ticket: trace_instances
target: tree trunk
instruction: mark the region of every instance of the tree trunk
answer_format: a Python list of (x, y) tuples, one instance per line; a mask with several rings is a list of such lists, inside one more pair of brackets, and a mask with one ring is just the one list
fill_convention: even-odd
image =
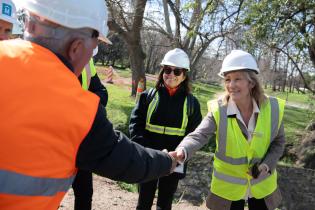
[(277, 78), (278, 77), (277, 74), (277, 67), (278, 57), (278, 53), (279, 52), (275, 51), (274, 60), (274, 66), (273, 79), (272, 90), (275, 91), (277, 90), (276, 86)]
[[(146, 87), (146, 83), (144, 65), (145, 54), (144, 53), (141, 44), (141, 36), (140, 32), (142, 28), (144, 12), (146, 6), (147, 0), (137, 0), (133, 1), (132, 10), (133, 15), (131, 21), (128, 15), (124, 16), (124, 14), (128, 14), (123, 9), (123, 8), (119, 1), (108, 1), (107, 2), (109, 5), (109, 10), (113, 16), (108, 23), (109, 29), (118, 33), (121, 38), (127, 43), (128, 53), (129, 55), (130, 67), (132, 71), (132, 84), (131, 95), (134, 96), (136, 95), (136, 90), (139, 80), (143, 79), (144, 83), (144, 87)], [(119, 8), (119, 13), (114, 9), (114, 5), (119, 6), (115, 8)], [(115, 23), (115, 19), (120, 20)], [(119, 16), (115, 16), (116, 13)], [(120, 23), (121, 25), (117, 24)]]
[(315, 31), (313, 31), (313, 35), (310, 42), (310, 46), (308, 48), (310, 59), (311, 60), (314, 67), (315, 67)]
[(191, 66), (191, 70), (192, 78), (190, 79), (194, 80), (196, 79), (197, 71), (196, 67), (198, 63), (198, 62), (206, 50), (213, 40), (209, 40), (197, 49), (194, 55), (190, 56), (194, 58), (192, 58)]
[(139, 43), (139, 45), (128, 45), (129, 56), (130, 60), (130, 67), (132, 71), (132, 87), (131, 96), (136, 96), (136, 92), (139, 80), (141, 80), (141, 78), (144, 82), (144, 89), (146, 89), (146, 81), (144, 65), (145, 54), (143, 52), (142, 47)]
[(285, 88), (287, 84), (287, 74), (289, 66), (289, 59), (287, 59), (286, 64), (284, 68), (284, 74), (282, 88), (282, 92), (285, 92)]
[(145, 72), (150, 73), (152, 73), (151, 66), (152, 68), (151, 61), (153, 50), (154, 47), (153, 46), (149, 46), (149, 48), (147, 52), (146, 62), (145, 67)]

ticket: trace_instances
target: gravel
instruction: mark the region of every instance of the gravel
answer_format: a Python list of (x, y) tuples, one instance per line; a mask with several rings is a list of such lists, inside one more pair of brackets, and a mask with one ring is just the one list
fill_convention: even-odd
[[(129, 192), (120, 188), (116, 183), (116, 182), (109, 179), (94, 175), (93, 178), (93, 184), (94, 190), (92, 208), (94, 210), (124, 210), (135, 209), (138, 197), (138, 193)], [(203, 210), (207, 209), (204, 204), (200, 206), (195, 206), (187, 201), (183, 200), (178, 203), (173, 203), (173, 210)], [(74, 195), (72, 189), (70, 189), (64, 198), (58, 210), (74, 210)], [(154, 205), (152, 209), (157, 209)]]

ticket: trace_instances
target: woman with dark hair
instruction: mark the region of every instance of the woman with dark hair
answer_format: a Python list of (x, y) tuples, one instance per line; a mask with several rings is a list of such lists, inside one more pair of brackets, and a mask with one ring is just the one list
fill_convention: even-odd
[(213, 172), (211, 181), (210, 194), (207, 199), (207, 207), (212, 210), (244, 210), (244, 206), (247, 201), (249, 210), (272, 210), (278, 207), (281, 201), (281, 195), (277, 183), (277, 173), (276, 168), (277, 162), (282, 155), (284, 150), (285, 140), (284, 129), (282, 120), (284, 112), (285, 101), (272, 97), (266, 96), (258, 79), (259, 70), (256, 61), (252, 55), (241, 50), (233, 50), (230, 54), (225, 57), (219, 74), (224, 80), (224, 85), (226, 92), (225, 96), (216, 100), (210, 101), (208, 105), (209, 112), (195, 131), (185, 137), (176, 150), (177, 160), (182, 161), (188, 160), (195, 152), (208, 142), (212, 136), (216, 136), (216, 148), (213, 165)]
[[(167, 52), (161, 63), (161, 70), (155, 88), (141, 94), (139, 101), (133, 110), (131, 115), (129, 129), (132, 140), (146, 147), (161, 150), (173, 151), (187, 134), (193, 131), (202, 120), (199, 101), (190, 93), (190, 85), (188, 73), (190, 65), (188, 55), (182, 50), (177, 48)], [(139, 184), (139, 194), (137, 210), (150, 210), (154, 199), (156, 189), (158, 188), (157, 209), (163, 210), (167, 210), (171, 209), (173, 197), (176, 191), (179, 179), (185, 178), (186, 169), (186, 165), (179, 165), (172, 174), (149, 182)]]

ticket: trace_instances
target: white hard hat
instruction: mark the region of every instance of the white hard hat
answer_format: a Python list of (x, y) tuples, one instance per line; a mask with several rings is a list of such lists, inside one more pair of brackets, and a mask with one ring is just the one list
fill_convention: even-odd
[(221, 69), (219, 73), (220, 78), (221, 77), (224, 77), (224, 74), (228, 72), (240, 70), (249, 70), (254, 71), (257, 75), (259, 72), (259, 71), (256, 60), (255, 59), (252, 55), (244, 51), (240, 50), (232, 50), (231, 53), (226, 56), (223, 61)]
[(181, 49), (177, 48), (174, 49), (169, 51), (165, 54), (165, 55), (161, 63), (161, 65), (166, 65), (173, 66), (186, 69), (189, 71), (190, 69), (190, 63), (188, 55)]
[(17, 5), (42, 18), (65, 27), (76, 29), (81, 28), (90, 28), (95, 30), (99, 32), (99, 39), (110, 44), (111, 43), (106, 37), (108, 33), (108, 25), (107, 27), (108, 14), (107, 7), (104, 0), (90, 0), (92, 1), (84, 0), (14, 0)]
[(14, 4), (11, 0), (0, 0), (0, 19), (13, 24), (17, 24), (18, 23), (17, 21), (16, 12), (16, 8)]

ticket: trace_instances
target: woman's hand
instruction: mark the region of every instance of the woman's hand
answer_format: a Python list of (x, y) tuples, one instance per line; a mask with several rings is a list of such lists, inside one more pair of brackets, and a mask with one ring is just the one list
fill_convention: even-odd
[(183, 149), (182, 148), (178, 148), (174, 151), (169, 152), (169, 155), (176, 159), (176, 161), (181, 163), (184, 162), (185, 158), (185, 153)]
[(177, 158), (176, 153), (172, 152), (168, 152), (167, 149), (163, 149), (162, 152), (167, 153), (170, 157), (172, 161), (171, 170), (170, 168), (170, 173), (172, 173), (176, 167), (177, 165)]
[(268, 165), (264, 164), (260, 164), (259, 166), (256, 162), (256, 164), (254, 164), (249, 172), (249, 173), (254, 179), (266, 176), (270, 174), (269, 168)]
[(258, 167), (259, 172), (260, 172), (258, 177), (265, 176), (267, 176), (269, 173), (269, 167), (265, 164), (260, 164)]

